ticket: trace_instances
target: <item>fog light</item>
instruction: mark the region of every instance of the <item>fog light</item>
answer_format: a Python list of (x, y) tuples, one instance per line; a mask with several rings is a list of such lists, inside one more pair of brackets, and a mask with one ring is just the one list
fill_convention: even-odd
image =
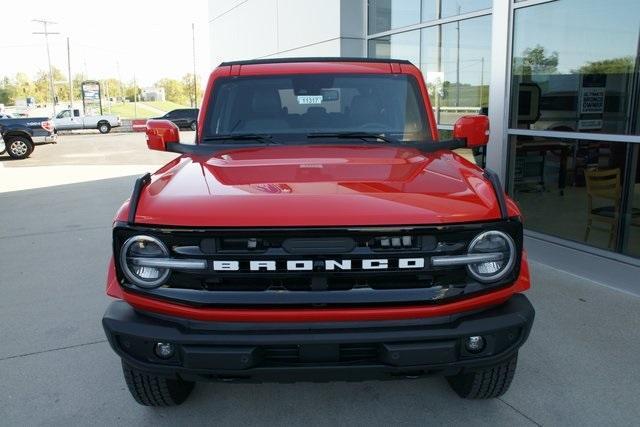
[(472, 353), (480, 353), (485, 347), (485, 339), (481, 336), (471, 336), (466, 338), (465, 343), (466, 350)]
[(169, 343), (158, 342), (155, 346), (154, 351), (156, 355), (160, 358), (164, 359), (168, 359), (172, 357), (175, 353), (175, 349), (173, 344)]

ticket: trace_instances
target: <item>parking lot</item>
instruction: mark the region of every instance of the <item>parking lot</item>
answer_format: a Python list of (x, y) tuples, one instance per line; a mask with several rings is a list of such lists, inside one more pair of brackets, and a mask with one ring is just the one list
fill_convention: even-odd
[[(126, 389), (118, 359), (105, 340), (100, 321), (109, 299), (103, 292), (111, 241), (110, 228), (114, 212), (130, 194), (135, 176), (153, 170), (177, 155), (147, 151), (142, 134), (63, 135), (57, 145), (38, 146), (30, 159), (15, 162), (0, 156), (0, 382), (0, 425), (138, 424), (171, 425), (193, 423), (218, 423), (226, 425), (442, 425), (459, 424), (490, 425), (635, 425), (640, 417), (640, 328), (640, 299), (532, 262), (533, 288), (529, 294), (538, 314), (530, 339), (521, 350), (518, 370), (512, 388), (503, 398), (489, 401), (461, 401), (441, 377), (356, 383), (233, 384), (225, 383), (199, 384), (190, 400), (177, 408), (153, 409), (136, 405)], [(186, 141), (194, 134), (187, 132), (183, 134)]]

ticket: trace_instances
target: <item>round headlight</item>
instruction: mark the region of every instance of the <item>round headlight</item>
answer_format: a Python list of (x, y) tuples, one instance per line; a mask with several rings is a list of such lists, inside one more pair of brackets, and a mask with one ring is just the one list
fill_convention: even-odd
[(467, 269), (470, 275), (479, 281), (486, 283), (498, 281), (510, 273), (514, 266), (516, 254), (515, 244), (512, 238), (507, 234), (503, 232), (494, 230), (481, 233), (474, 238), (469, 245), (468, 250), (468, 254), (490, 254), (503, 255), (494, 260), (476, 263), (468, 264)]
[(150, 236), (138, 235), (132, 237), (125, 241), (120, 253), (120, 265), (124, 274), (128, 280), (137, 286), (149, 289), (161, 286), (166, 280), (170, 273), (170, 269), (150, 266), (140, 265), (140, 258), (165, 258), (169, 256), (169, 252), (166, 246), (159, 240)]

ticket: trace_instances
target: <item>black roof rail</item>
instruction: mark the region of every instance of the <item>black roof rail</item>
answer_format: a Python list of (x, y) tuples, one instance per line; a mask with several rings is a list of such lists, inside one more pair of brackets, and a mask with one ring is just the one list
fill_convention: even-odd
[(280, 63), (292, 63), (315, 62), (353, 62), (376, 63), (396, 63), (411, 64), (409, 60), (399, 59), (375, 58), (353, 57), (291, 57), (289, 58), (271, 58), (248, 60), (222, 62), (219, 66), (246, 65)]

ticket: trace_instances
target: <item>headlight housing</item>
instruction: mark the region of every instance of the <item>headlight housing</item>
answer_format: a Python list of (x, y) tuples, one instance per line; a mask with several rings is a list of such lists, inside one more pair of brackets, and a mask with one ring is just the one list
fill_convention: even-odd
[(120, 252), (120, 266), (125, 277), (133, 284), (142, 288), (149, 289), (156, 288), (164, 284), (170, 274), (170, 269), (161, 267), (140, 265), (137, 261), (141, 258), (168, 258), (169, 252), (164, 243), (154, 237), (143, 235), (136, 235), (126, 240)]
[(509, 274), (513, 270), (516, 259), (516, 247), (514, 241), (508, 234), (501, 231), (493, 230), (480, 233), (471, 241), (468, 247), (468, 255), (481, 254), (503, 254), (495, 260), (476, 263), (468, 263), (467, 270), (470, 275), (477, 280), (483, 283), (489, 283), (499, 281)]

